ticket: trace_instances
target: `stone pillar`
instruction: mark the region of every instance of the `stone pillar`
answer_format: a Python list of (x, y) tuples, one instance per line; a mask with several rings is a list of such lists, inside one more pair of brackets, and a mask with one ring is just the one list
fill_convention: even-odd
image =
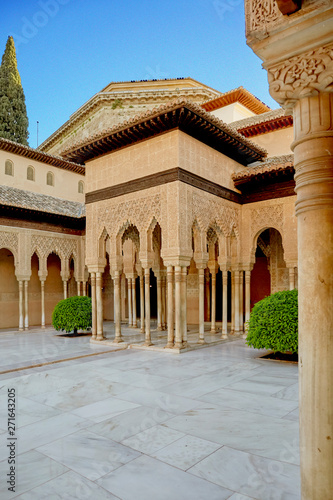
[(222, 282), (223, 286), (222, 293), (222, 332), (221, 339), (227, 339), (227, 327), (228, 305), (228, 271), (223, 269), (222, 274)]
[(40, 279), (41, 285), (41, 327), (44, 328), (45, 328), (45, 279)]
[(162, 330), (165, 330), (167, 325), (166, 324), (166, 278), (163, 274), (162, 279)]
[(77, 281), (77, 296), (80, 296), (81, 294), (81, 285), (80, 281)]
[(162, 331), (162, 279), (159, 271), (156, 276), (157, 286), (157, 329), (158, 331)]
[[(245, 271), (245, 320), (246, 324), (249, 321), (250, 317), (250, 284), (251, 272), (252, 271), (249, 270)], [(243, 337), (246, 338), (247, 330), (248, 329), (247, 324), (245, 326), (244, 333)]]
[(114, 290), (114, 315), (115, 331), (115, 335), (114, 342), (119, 343), (123, 341), (121, 330), (121, 292), (120, 279), (120, 275), (119, 271), (115, 271), (113, 276)]
[(234, 297), (234, 334), (239, 336), (240, 332), (240, 317), (239, 313), (240, 307), (239, 308), (240, 298), (239, 294), (240, 292), (240, 274), (238, 270), (234, 272), (234, 290), (235, 288)]
[(83, 296), (86, 296), (86, 291), (87, 283), (88, 282), (84, 281), (83, 280), (82, 285), (83, 291), (82, 289)]
[(132, 326), (135, 328), (137, 328), (137, 323), (136, 304), (136, 280), (134, 276), (131, 281), (132, 285)]
[(29, 326), (29, 307), (28, 288), (28, 280), (25, 280), (24, 283), (24, 293), (25, 301), (24, 299), (25, 305), (25, 309), (24, 324), (25, 330), (28, 330)]
[(210, 274), (209, 269), (205, 269), (205, 317), (209, 322), (211, 319), (211, 313), (210, 308), (211, 302), (210, 283)]
[(289, 267), (289, 290), (293, 290), (295, 287), (295, 268), (293, 267)]
[(202, 267), (198, 269), (199, 279), (199, 336), (198, 343), (201, 344), (205, 344), (204, 329), (204, 301), (205, 279), (205, 271)]
[(187, 267), (183, 265), (182, 269), (181, 290), (181, 296), (182, 316), (182, 346), (183, 348), (187, 347)]
[(172, 348), (174, 344), (174, 310), (173, 312), (174, 304), (173, 281), (173, 277), (174, 273), (173, 266), (167, 266), (167, 280), (168, 294), (167, 292), (168, 298), (168, 321), (167, 319), (168, 327), (168, 339), (166, 347), (168, 348)]
[(150, 320), (151, 322), (150, 313), (150, 268), (146, 268), (144, 269), (145, 279), (145, 327), (146, 325), (145, 332), (145, 345), (148, 346), (152, 345), (151, 339)]
[(240, 326), (239, 324), (240, 334), (244, 334), (244, 317), (243, 312), (244, 307), (243, 302), (243, 290), (244, 276), (244, 272), (240, 271), (239, 296), (239, 318)]
[(175, 342), (174, 346), (179, 349), (182, 348), (182, 324), (181, 303), (181, 274), (182, 270), (180, 266), (175, 266)]
[(231, 329), (230, 334), (233, 335), (234, 335), (235, 331), (235, 275), (234, 271), (231, 271)]
[(19, 331), (23, 331), (24, 329), (24, 323), (23, 304), (23, 281), (21, 280), (19, 280)]
[(64, 299), (67, 299), (67, 280), (63, 280), (63, 289)]
[(96, 273), (91, 273), (91, 290), (92, 310), (92, 339), (95, 340), (97, 335), (97, 322), (96, 301)]
[(216, 333), (216, 270), (212, 268), (211, 273), (211, 281), (212, 285), (211, 298), (211, 333), (214, 334)]
[(131, 327), (133, 326), (132, 313), (132, 286), (131, 284), (132, 280), (129, 276), (129, 278), (127, 278), (127, 288), (128, 306), (128, 326)]
[(144, 275), (142, 274), (140, 274), (140, 321), (141, 325), (140, 330), (141, 333), (145, 333), (145, 306), (144, 287)]
[(103, 330), (103, 309), (102, 288), (102, 273), (97, 271), (96, 276), (96, 299), (97, 321), (97, 333), (96, 340), (102, 340), (104, 339)]
[(333, 379), (333, 259), (332, 255), (333, 229), (333, 93), (323, 93), (313, 97), (302, 98), (295, 104), (294, 113), (295, 141), (292, 146), (295, 156), (295, 175), (297, 199), (296, 204), (296, 214), (298, 221), (299, 347), (300, 403), (300, 435), (302, 498), (321, 500), (331, 497), (333, 489), (333, 399), (332, 395)]

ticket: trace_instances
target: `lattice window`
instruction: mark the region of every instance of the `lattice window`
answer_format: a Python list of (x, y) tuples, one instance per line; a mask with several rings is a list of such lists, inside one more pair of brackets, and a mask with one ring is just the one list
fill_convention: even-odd
[(83, 181), (79, 181), (78, 184), (78, 193), (79, 193), (83, 194), (84, 192), (84, 183)]
[(12, 161), (10, 160), (6, 160), (5, 165), (5, 174), (7, 175), (14, 176), (14, 165)]
[(27, 180), (35, 181), (35, 171), (33, 166), (28, 166), (27, 169)]
[(52, 172), (48, 172), (47, 175), (46, 181), (47, 185), (54, 186), (54, 174)]

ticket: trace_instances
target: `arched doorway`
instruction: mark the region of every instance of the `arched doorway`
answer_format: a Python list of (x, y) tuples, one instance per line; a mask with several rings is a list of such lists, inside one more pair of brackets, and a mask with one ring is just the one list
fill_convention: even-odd
[(17, 327), (19, 324), (19, 289), (18, 282), (15, 275), (15, 269), (14, 256), (12, 252), (6, 248), (2, 248), (0, 251), (0, 273), (1, 277), (0, 284), (0, 328), (6, 328)]
[(46, 324), (51, 324), (52, 320), (52, 313), (56, 304), (64, 298), (63, 291), (63, 285), (61, 275), (61, 261), (59, 257), (55, 253), (51, 253), (47, 259), (47, 270), (48, 274), (45, 283), (45, 320)]

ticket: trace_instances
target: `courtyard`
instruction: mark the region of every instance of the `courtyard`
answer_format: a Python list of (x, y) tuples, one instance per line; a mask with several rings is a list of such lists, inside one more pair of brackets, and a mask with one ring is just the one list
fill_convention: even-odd
[[(178, 355), (158, 349), (126, 349), (121, 345), (90, 343), (90, 336), (63, 336), (51, 329), (32, 328), (24, 334), (13, 329), (0, 332), (1, 365), (0, 414), (0, 499), (76, 499), (167, 500), (171, 499), (292, 500), (300, 499), (298, 424), (298, 364), (259, 359), (260, 352), (246, 346), (245, 340), (235, 337)], [(7, 490), (6, 475), (9, 471), (8, 459), (7, 402), (9, 389), (14, 389), (16, 400), (16, 493)], [(104, 323), (104, 334), (113, 338), (112, 323)], [(133, 329), (123, 327), (123, 336), (133, 340)], [(155, 332), (152, 323), (152, 340), (163, 334)]]

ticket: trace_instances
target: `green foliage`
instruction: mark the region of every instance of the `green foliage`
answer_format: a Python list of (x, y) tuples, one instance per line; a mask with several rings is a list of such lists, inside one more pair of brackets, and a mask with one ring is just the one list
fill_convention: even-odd
[(283, 352), (290, 351), (294, 353), (298, 353), (298, 291), (296, 290), (278, 292), (269, 296), (255, 304), (250, 315), (249, 326), (246, 343), (251, 346), (258, 349), (263, 348), (270, 349), (276, 352)]
[(78, 329), (86, 330), (88, 328), (92, 326), (92, 313), (91, 298), (84, 296), (74, 296), (61, 301), (56, 306), (52, 315), (52, 325), (57, 331), (62, 330), (68, 333), (72, 331), (76, 334)]
[(28, 146), (28, 120), (26, 108), (24, 92), (22, 87), (19, 73), (17, 69), (17, 64), (15, 47), (13, 37), (8, 37), (0, 68), (0, 136)]
[(113, 103), (112, 105), (112, 109), (116, 109), (117, 107), (122, 108), (123, 108), (122, 101), (121, 99), (117, 98), (116, 98)]

